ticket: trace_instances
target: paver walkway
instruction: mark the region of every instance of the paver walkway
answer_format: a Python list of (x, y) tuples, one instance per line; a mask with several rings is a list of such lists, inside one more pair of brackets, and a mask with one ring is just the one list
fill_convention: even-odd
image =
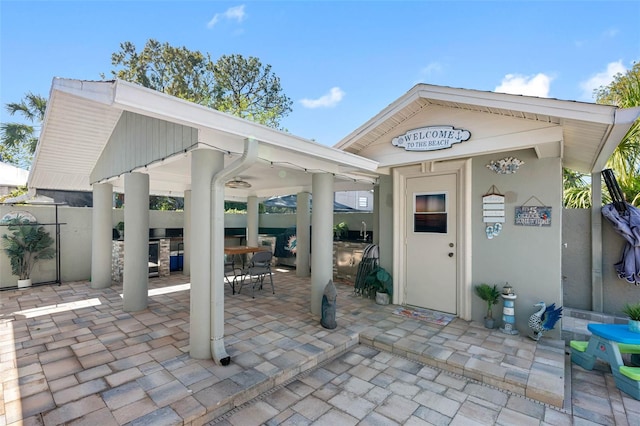
[[(276, 296), (267, 291), (257, 293), (255, 301), (247, 294), (233, 295), (225, 288), (225, 343), (233, 363), (227, 367), (216, 366), (211, 360), (195, 360), (188, 356), (189, 286), (182, 275), (150, 280), (149, 308), (132, 314), (122, 311), (121, 287), (93, 291), (86, 281), (0, 293), (0, 425), (27, 424), (81, 424), (104, 425), (141, 424), (202, 424), (208, 422), (229, 422), (233, 424), (327, 421), (343, 415), (373, 423), (377, 420), (401, 422), (386, 407), (400, 403), (418, 407), (407, 418), (408, 423), (435, 417), (446, 423), (468, 416), (476, 405), (489, 410), (476, 419), (511, 419), (512, 412), (530, 416), (529, 420), (599, 418), (601, 424), (637, 424), (638, 402), (619, 394), (604, 372), (579, 372), (572, 399), (564, 411), (522, 397), (517, 394), (541, 397), (563, 394), (557, 389), (545, 390), (545, 383), (536, 383), (536, 367), (551, 373), (551, 386), (558, 386), (557, 374), (566, 357), (558, 342), (550, 341), (537, 344), (486, 330), (479, 324), (458, 320), (445, 327), (393, 315), (393, 306), (382, 307), (352, 295), (351, 287), (338, 284), (338, 329), (326, 331), (309, 312), (309, 280), (295, 277), (295, 271), (279, 269), (275, 278)], [(256, 405), (271, 414), (252, 415)], [(496, 389), (506, 384), (511, 393)], [(438, 367), (460, 373), (453, 376)], [(261, 394), (257, 402), (243, 405)], [(458, 406), (455, 413), (446, 407)]]

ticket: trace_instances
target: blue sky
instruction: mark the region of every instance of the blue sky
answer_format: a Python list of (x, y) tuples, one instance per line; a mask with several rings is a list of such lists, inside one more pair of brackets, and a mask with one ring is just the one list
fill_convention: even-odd
[(257, 57), (279, 77), (285, 94), (294, 101), (292, 113), (281, 123), (291, 133), (332, 146), (418, 83), (421, 83), (591, 102), (593, 88), (610, 83), (612, 75), (630, 68), (640, 57), (640, 1), (392, 1), (136, 1), (22, 1), (0, 0), (0, 122), (13, 121), (3, 107), (8, 102), (18, 102), (28, 91), (48, 96), (53, 77), (99, 80), (102, 72), (110, 78), (111, 54), (119, 50), (120, 42), (131, 41), (140, 51), (149, 38), (211, 54), (214, 60), (225, 53)]

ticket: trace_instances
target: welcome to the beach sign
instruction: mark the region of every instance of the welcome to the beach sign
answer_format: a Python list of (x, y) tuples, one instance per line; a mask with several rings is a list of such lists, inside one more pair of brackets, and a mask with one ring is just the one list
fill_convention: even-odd
[(470, 139), (471, 133), (467, 130), (461, 129), (457, 129), (451, 126), (432, 126), (409, 130), (404, 134), (392, 139), (392, 145), (404, 148), (407, 151), (426, 151), (450, 148), (453, 144), (462, 142)]

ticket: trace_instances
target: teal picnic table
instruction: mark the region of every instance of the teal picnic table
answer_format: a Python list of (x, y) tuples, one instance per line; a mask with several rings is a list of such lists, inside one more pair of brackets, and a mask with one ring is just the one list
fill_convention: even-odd
[(605, 324), (593, 323), (588, 325), (588, 330), (592, 333), (585, 350), (581, 351), (572, 343), (571, 361), (588, 370), (592, 370), (597, 359), (601, 359), (609, 363), (616, 385), (619, 389), (635, 398), (640, 400), (640, 367), (630, 366), (625, 366), (621, 354), (620, 343), (626, 352), (635, 354), (640, 353), (640, 333), (631, 332), (626, 324)]

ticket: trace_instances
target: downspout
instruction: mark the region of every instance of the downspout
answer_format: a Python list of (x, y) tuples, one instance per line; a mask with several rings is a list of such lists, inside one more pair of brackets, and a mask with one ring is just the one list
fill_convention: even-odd
[(247, 138), (244, 142), (244, 150), (242, 156), (227, 167), (214, 174), (211, 183), (212, 196), (211, 201), (212, 226), (211, 231), (211, 280), (210, 284), (211, 304), (210, 312), (211, 350), (213, 359), (217, 364), (225, 366), (230, 364), (230, 357), (226, 351), (224, 343), (224, 278), (222, 273), (224, 266), (224, 239), (214, 238), (224, 234), (224, 211), (219, 206), (224, 203), (224, 185), (227, 180), (250, 167), (258, 159), (258, 141), (252, 138)]

